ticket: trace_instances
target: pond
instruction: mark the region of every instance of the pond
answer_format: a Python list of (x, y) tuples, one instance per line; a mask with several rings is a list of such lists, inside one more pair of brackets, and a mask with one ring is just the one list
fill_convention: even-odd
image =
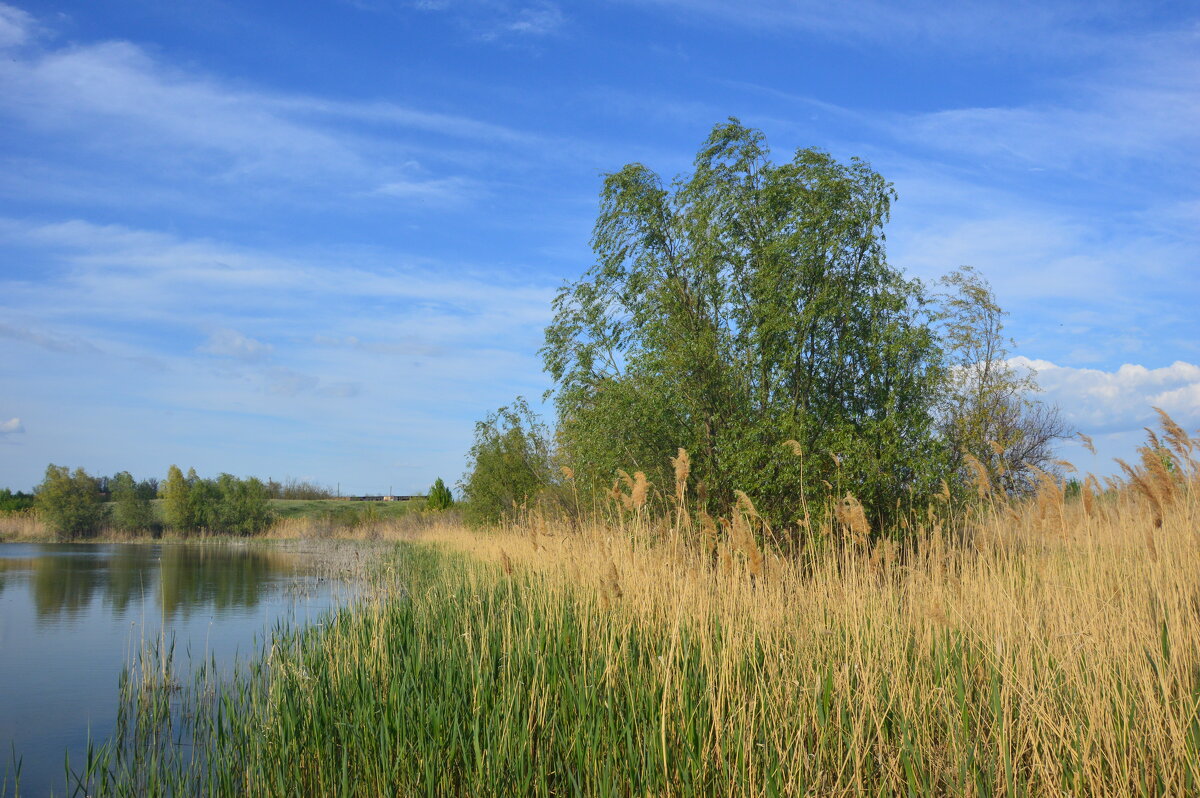
[(108, 737), (117, 719), (119, 675), (146, 643), (173, 642), (178, 669), (213, 658), (221, 669), (255, 654), (257, 642), (280, 620), (304, 623), (316, 619), (349, 593), (347, 585), (314, 575), (304, 555), (271, 548), (214, 544), (0, 544), (0, 795), (12, 795), (16, 759), (21, 763), (20, 787), (22, 795), (63, 795), (67, 782), (63, 759), (82, 764), (89, 734), (98, 742)]

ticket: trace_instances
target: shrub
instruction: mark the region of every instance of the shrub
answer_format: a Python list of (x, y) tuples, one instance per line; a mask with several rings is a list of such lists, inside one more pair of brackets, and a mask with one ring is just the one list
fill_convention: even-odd
[(116, 527), (125, 531), (133, 532), (150, 530), (157, 526), (157, 520), (151, 503), (129, 472), (120, 472), (109, 481), (113, 503), (112, 508), (112, 519)]
[(549, 435), (522, 397), (518, 397), (511, 406), (503, 407), (476, 424), (475, 442), (470, 451), (469, 472), (460, 487), (466, 500), (466, 519), (476, 524), (493, 524), (512, 517), (518, 508), (524, 506), (551, 483), (551, 470)]
[(429, 490), (427, 500), (427, 507), (432, 510), (439, 511), (450, 508), (453, 504), (453, 496), (449, 488), (444, 484), (443, 480), (439, 476)]
[(72, 473), (67, 467), (49, 464), (44, 479), (36, 491), (36, 508), (43, 522), (58, 536), (65, 539), (72, 539), (94, 535), (99, 529), (105, 517), (105, 509), (96, 480), (80, 467)]
[(34, 506), (35, 502), (35, 496), (20, 491), (14, 492), (7, 488), (0, 489), (0, 514), (13, 514), (22, 512)]

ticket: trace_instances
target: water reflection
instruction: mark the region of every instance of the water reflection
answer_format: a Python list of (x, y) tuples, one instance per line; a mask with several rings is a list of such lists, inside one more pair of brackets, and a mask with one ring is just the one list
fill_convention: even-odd
[(105, 739), (115, 724), (118, 704), (116, 691), (121, 671), (146, 641), (173, 641), (182, 673), (196, 664), (189, 653), (201, 651), (221, 669), (228, 669), (241, 653), (255, 651), (264, 633), (279, 621), (308, 622), (335, 605), (342, 595), (339, 584), (310, 575), (300, 554), (248, 546), (213, 544), (4, 544), (0, 544), (0, 798), (15, 793), (4, 772), (14, 754), (22, 760), (21, 795), (63, 794), (64, 754), (79, 763), (86, 755), (88, 739)]
[(153, 609), (165, 619), (186, 618), (196, 609), (219, 616), (227, 610), (254, 608), (279, 580), (295, 574), (295, 556), (277, 551), (257, 551), (239, 547), (182, 545), (55, 546), (5, 546), (0, 556), (0, 597), (26, 582), (39, 626), (76, 621), (98, 604), (111, 609), (113, 615), (124, 615), (130, 608)]

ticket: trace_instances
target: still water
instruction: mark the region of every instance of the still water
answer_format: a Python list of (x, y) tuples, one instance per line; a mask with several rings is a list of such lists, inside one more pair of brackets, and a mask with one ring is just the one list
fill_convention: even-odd
[(0, 786), (6, 782), (11, 796), (14, 756), (21, 760), (21, 795), (63, 794), (66, 783), (63, 759), (68, 752), (73, 762), (82, 762), (89, 732), (97, 742), (106, 738), (116, 722), (118, 675), (147, 641), (174, 640), (177, 670), (213, 657), (224, 668), (253, 655), (259, 641), (277, 621), (285, 619), (302, 623), (314, 620), (347, 594), (346, 586), (305, 573), (305, 561), (296, 555), (268, 549), (217, 545), (143, 545), (0, 544)]

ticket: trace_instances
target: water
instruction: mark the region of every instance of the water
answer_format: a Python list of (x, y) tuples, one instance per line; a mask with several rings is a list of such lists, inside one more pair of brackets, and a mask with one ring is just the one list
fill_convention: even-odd
[(147, 641), (175, 639), (175, 661), (181, 666), (213, 657), (224, 669), (255, 654), (256, 642), (279, 620), (312, 621), (335, 604), (346, 587), (305, 573), (299, 556), (269, 549), (214, 545), (143, 545), (0, 544), (0, 785), (9, 774), (8, 795), (12, 794), (13, 751), (22, 760), (21, 793), (27, 796), (65, 793), (64, 755), (82, 764), (89, 732), (96, 741), (106, 738), (116, 722), (119, 674)]

